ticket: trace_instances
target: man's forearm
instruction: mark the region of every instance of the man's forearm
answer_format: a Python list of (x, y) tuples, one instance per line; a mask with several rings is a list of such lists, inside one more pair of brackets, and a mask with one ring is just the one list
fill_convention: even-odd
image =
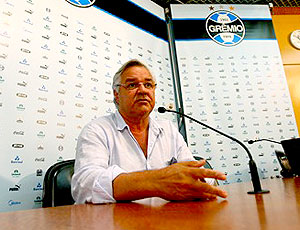
[(157, 186), (155, 183), (155, 177), (159, 170), (150, 170), (148, 171), (134, 172), (128, 173), (124, 173), (115, 178), (113, 182), (113, 195), (115, 200), (119, 201), (134, 200), (146, 198), (150, 197), (159, 196)]
[(169, 200), (182, 200), (205, 199), (215, 199), (217, 196), (224, 197), (228, 196), (226, 192), (215, 186), (205, 183), (205, 178), (212, 178), (221, 180), (225, 180), (226, 176), (222, 173), (217, 171), (202, 168), (206, 161), (191, 161), (189, 162), (181, 162), (161, 169), (120, 174), (113, 182), (113, 195), (116, 201), (134, 200), (151, 197), (160, 197)]

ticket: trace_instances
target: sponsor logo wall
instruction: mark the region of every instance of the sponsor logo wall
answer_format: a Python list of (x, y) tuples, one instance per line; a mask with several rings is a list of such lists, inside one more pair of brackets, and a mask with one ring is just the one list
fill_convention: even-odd
[[(279, 176), (281, 169), (275, 154), (275, 149), (282, 150), (281, 145), (264, 142), (247, 145), (247, 139), (266, 138), (278, 141), (298, 136), (298, 132), (281, 59), (278, 45), (274, 35), (271, 17), (268, 6), (218, 5), (197, 5), (190, 6), (172, 5), (172, 13), (174, 20), (174, 29), (184, 103), (185, 113), (244, 142), (249, 148), (257, 165), (261, 179)], [(187, 121), (187, 136), (189, 145), (194, 155), (206, 158), (214, 168), (227, 173), (227, 180), (223, 184), (238, 182), (249, 181), (250, 177), (248, 165), (249, 159), (244, 149), (236, 143), (193, 122)]]
[[(156, 90), (157, 98), (157, 104), (166, 106), (174, 102), (173, 82), (171, 76), (168, 46), (167, 41), (129, 23), (96, 6), (78, 7), (63, 0), (0, 0), (0, 127), (1, 149), (0, 162), (0, 211), (11, 211), (41, 207), (43, 180), (46, 170), (53, 164), (59, 161), (74, 158), (77, 137), (85, 124), (96, 117), (112, 113), (116, 109), (113, 103), (112, 78), (116, 70), (125, 62), (132, 58), (136, 58), (148, 64), (157, 79), (158, 86)], [(163, 10), (145, 0), (145, 4), (150, 4), (144, 12), (154, 14), (159, 20), (163, 20)], [(168, 118), (176, 122), (175, 117), (171, 115)], [(157, 116), (155, 111), (153, 116)]]
[[(175, 103), (173, 81), (171, 74), (168, 45), (166, 38), (158, 35), (165, 27), (163, 9), (147, 0), (124, 1), (118, 0), (114, 1), (131, 10), (137, 10), (141, 17), (134, 19), (127, 13), (126, 20), (111, 12), (116, 8), (107, 1), (23, 0), (0, 0), (0, 148), (0, 211), (11, 211), (41, 207), (43, 178), (46, 171), (51, 165), (59, 161), (74, 158), (77, 138), (84, 125), (99, 116), (109, 114), (115, 110), (111, 86), (113, 74), (123, 63), (132, 58), (137, 58), (149, 65), (157, 80), (158, 86), (156, 90), (157, 106), (168, 106)], [(185, 113), (244, 141), (255, 138), (270, 138), (278, 141), (299, 135), (297, 129), (278, 47), (273, 31), (271, 18), (267, 6), (217, 5), (205, 5), (179, 6), (172, 6), (172, 11)], [(224, 184), (249, 180), (247, 155), (238, 145), (193, 123), (186, 120), (188, 144), (194, 155), (207, 158), (213, 167), (228, 174), (228, 179)], [(262, 142), (249, 147), (258, 166), (261, 178), (278, 177), (280, 169), (274, 151), (282, 147)], [(176, 115), (164, 114), (163, 118), (171, 119), (176, 124)], [(154, 17), (156, 22), (143, 20)], [(163, 25), (163, 29), (156, 30), (159, 25)], [(154, 110), (153, 117), (160, 116)]]

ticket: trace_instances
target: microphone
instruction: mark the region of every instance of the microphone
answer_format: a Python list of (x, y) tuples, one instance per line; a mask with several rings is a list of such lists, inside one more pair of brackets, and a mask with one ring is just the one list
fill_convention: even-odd
[(240, 145), (247, 153), (249, 158), (249, 165), (251, 177), (251, 179), (253, 186), (254, 190), (252, 191), (248, 191), (248, 194), (257, 194), (268, 193), (271, 191), (267, 190), (262, 190), (260, 182), (257, 168), (256, 163), (255, 163), (249, 150), (242, 142), (235, 138), (218, 130), (207, 125), (185, 114), (174, 110), (170, 110), (163, 107), (159, 107), (158, 110), (159, 114), (160, 113), (170, 112), (178, 114), (191, 120), (222, 135), (234, 141)]
[(159, 113), (164, 113), (168, 110), (163, 107), (159, 107), (158, 110)]
[(281, 144), (281, 142), (279, 142), (267, 139), (259, 139), (255, 140), (250, 140), (249, 139), (248, 144), (252, 144), (256, 142), (263, 141), (267, 141), (272, 142), (277, 144)]
[[(281, 144), (282, 148), (283, 148), (284, 152), (277, 151), (275, 150), (276, 155), (279, 161), (282, 168), (281, 174), (283, 177), (287, 177), (293, 175), (300, 175), (300, 157), (298, 153), (299, 152), (300, 144), (300, 138), (291, 138), (293, 139), (288, 139), (280, 141), (280, 142), (267, 139), (248, 140), (249, 145), (250, 144), (261, 141), (267, 141), (278, 144)], [(290, 166), (291, 167), (285, 167), (287, 166), (283, 164), (283, 160), (285, 162), (287, 161)], [(288, 171), (287, 174), (283, 171)], [(292, 174), (289, 173), (292, 172)]]

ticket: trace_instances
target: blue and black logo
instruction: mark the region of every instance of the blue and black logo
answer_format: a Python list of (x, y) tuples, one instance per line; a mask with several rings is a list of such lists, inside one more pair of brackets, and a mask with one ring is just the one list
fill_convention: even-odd
[(245, 27), (243, 23), (239, 17), (233, 13), (225, 10), (220, 10), (214, 12), (207, 17), (206, 22), (206, 30), (211, 39), (217, 43), (224, 46), (233, 46), (239, 44), (243, 39), (245, 35)]
[(78, 7), (82, 7), (84, 8), (92, 6), (95, 2), (97, 0), (65, 0), (68, 2), (73, 5), (77, 6)]

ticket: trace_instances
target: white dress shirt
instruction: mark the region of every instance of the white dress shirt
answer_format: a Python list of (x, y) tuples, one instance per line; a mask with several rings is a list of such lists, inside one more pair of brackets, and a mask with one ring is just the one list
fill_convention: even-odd
[(122, 173), (162, 168), (167, 166), (172, 157), (175, 157), (177, 161), (186, 161), (194, 159), (182, 136), (171, 122), (167, 120), (156, 121), (150, 117), (149, 124), (147, 159), (141, 148), (131, 132), (129, 126), (127, 125), (118, 111), (110, 115), (101, 117), (92, 121), (86, 125), (79, 136), (77, 146), (74, 174), (72, 178), (72, 194), (76, 203), (83, 203), (87, 202), (98, 203), (107, 203), (116, 202), (113, 196), (112, 183), (117, 176)]

